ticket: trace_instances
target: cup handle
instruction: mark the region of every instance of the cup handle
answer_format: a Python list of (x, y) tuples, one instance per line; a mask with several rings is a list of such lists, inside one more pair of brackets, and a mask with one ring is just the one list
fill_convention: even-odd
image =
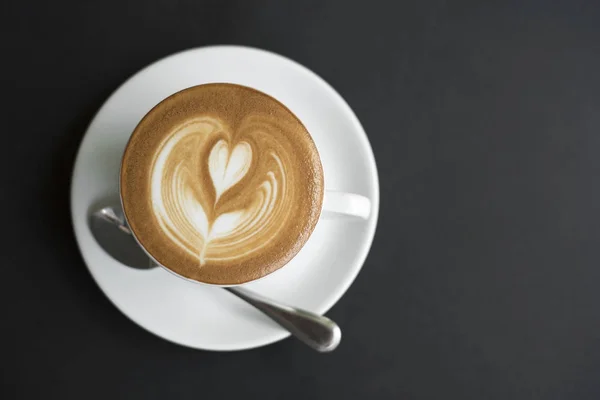
[(370, 216), (371, 210), (371, 201), (366, 197), (358, 194), (326, 190), (324, 196), (321, 218), (328, 219), (344, 217), (356, 217), (366, 219)]

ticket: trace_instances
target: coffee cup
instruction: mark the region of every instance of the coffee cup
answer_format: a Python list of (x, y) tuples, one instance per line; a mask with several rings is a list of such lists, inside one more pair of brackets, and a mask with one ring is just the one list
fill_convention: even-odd
[(305, 126), (287, 107), (269, 95), (248, 87), (226, 83), (215, 83), (196, 86), (178, 92), (162, 101), (146, 114), (134, 130), (123, 155), (120, 176), (120, 196), (126, 221), (140, 246), (156, 264), (185, 279), (207, 284), (223, 286), (239, 285), (265, 277), (289, 263), (306, 243), (320, 218), (358, 221), (368, 218), (371, 210), (370, 199), (358, 194), (327, 190), (324, 186), (324, 174), (317, 147)]

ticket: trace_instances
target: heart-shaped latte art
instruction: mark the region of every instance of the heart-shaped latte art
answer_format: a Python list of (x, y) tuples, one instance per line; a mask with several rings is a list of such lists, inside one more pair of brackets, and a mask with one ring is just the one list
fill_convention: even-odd
[[(232, 145), (232, 134), (217, 118), (205, 117), (190, 121), (174, 130), (161, 146), (152, 167), (151, 178), (152, 208), (163, 231), (170, 240), (189, 254), (197, 257), (201, 266), (211, 259), (235, 259), (258, 250), (275, 237), (286, 217), (283, 206), (289, 194), (284, 163), (273, 147), (258, 155), (248, 141), (241, 139)], [(250, 121), (240, 129), (255, 143), (261, 142), (267, 125)]]
[(252, 156), (252, 150), (249, 144), (245, 142), (238, 143), (230, 153), (229, 146), (225, 140), (221, 139), (213, 147), (209, 156), (209, 170), (216, 193), (216, 200), (217, 202), (222, 193), (226, 191), (237, 183), (245, 176), (249, 169)]

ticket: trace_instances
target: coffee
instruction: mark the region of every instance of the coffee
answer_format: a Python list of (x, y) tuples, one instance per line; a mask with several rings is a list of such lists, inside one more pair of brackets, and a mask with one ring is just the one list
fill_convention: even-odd
[(274, 98), (248, 87), (220, 83), (196, 86), (174, 94), (155, 106), (142, 120), (134, 130), (123, 157), (120, 181), (122, 202), (127, 220), (138, 241), (158, 263), (180, 275), (197, 281), (214, 284), (239, 284), (262, 277), (282, 267), (300, 250), (312, 232), (319, 217), (323, 196), (323, 173), (317, 150), (311, 136), (296, 116)]

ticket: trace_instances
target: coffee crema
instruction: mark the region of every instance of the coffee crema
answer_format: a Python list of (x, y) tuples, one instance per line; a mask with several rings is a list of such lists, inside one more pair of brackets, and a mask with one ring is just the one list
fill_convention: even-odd
[(286, 264), (302, 247), (312, 232), (319, 217), (323, 196), (323, 173), (317, 150), (306, 128), (286, 107), (268, 95), (244, 86), (220, 83), (196, 86), (177, 93), (162, 101), (147, 114), (134, 130), (123, 157), (120, 182), (123, 207), (129, 224), (138, 241), (156, 261), (179, 275), (202, 282), (216, 284), (239, 284), (265, 276)]

